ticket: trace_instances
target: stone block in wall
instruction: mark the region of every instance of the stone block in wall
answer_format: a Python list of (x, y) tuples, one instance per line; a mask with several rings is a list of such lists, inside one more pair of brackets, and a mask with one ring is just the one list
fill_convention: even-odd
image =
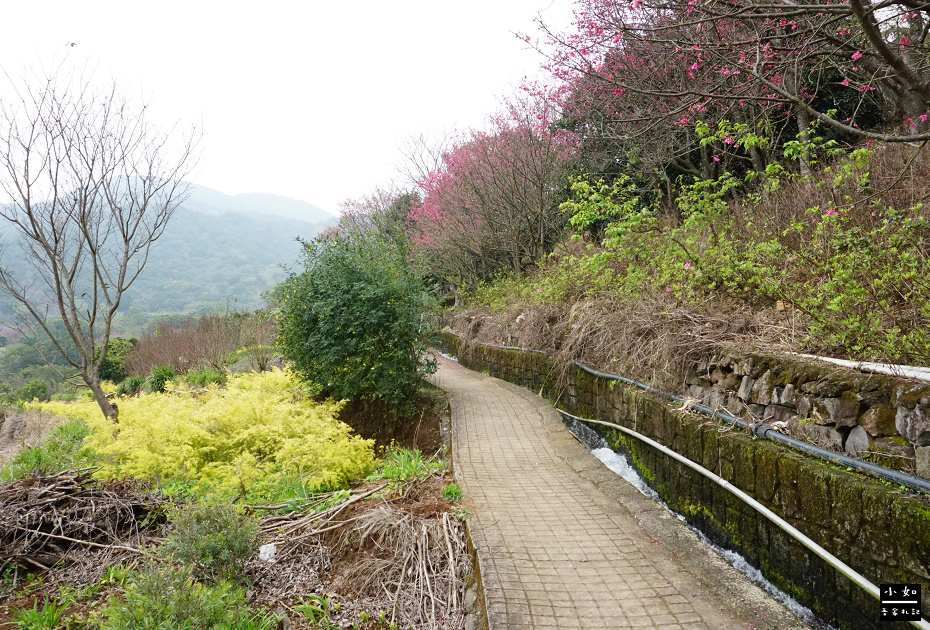
[(803, 515), (801, 511), (800, 496), (798, 482), (800, 465), (798, 460), (793, 455), (787, 455), (777, 461), (777, 480), (779, 492), (776, 498), (777, 504), (781, 510), (778, 514), (786, 519), (802, 519)]
[(930, 401), (930, 385), (915, 383), (905, 383), (894, 388), (891, 401), (892, 406), (901, 407), (905, 407), (909, 409), (913, 409), (919, 404), (928, 404)]
[(859, 455), (867, 451), (871, 443), (871, 439), (869, 435), (862, 426), (854, 426), (844, 442), (844, 449), (846, 453), (855, 456)]
[(777, 471), (776, 467), (778, 458), (774, 455), (773, 446), (762, 441), (755, 450), (755, 457), (754, 468), (759, 480), (756, 485), (757, 493), (757, 499), (767, 505), (772, 505), (778, 492), (777, 475)]
[(873, 460), (877, 464), (897, 470), (906, 470), (913, 466), (915, 455), (915, 447), (908, 443), (903, 443), (902, 437), (890, 438), (885, 437), (881, 438), (873, 439), (867, 451), (878, 456)]
[(806, 396), (798, 395), (796, 402), (796, 408), (799, 416), (803, 418), (809, 417), (812, 407), (811, 399)]
[(704, 400), (706, 405), (712, 409), (716, 410), (725, 407), (727, 396), (725, 391), (715, 386), (709, 391), (705, 393)]
[(763, 405), (767, 405), (771, 403), (771, 394), (772, 390), (771, 383), (771, 371), (766, 371), (753, 385), (750, 397), (751, 402)]
[(687, 396), (696, 400), (703, 400), (704, 393), (704, 389), (702, 387), (695, 385), (690, 385), (687, 387), (686, 396)]
[(817, 380), (805, 382), (801, 386), (802, 392), (821, 397), (838, 397), (845, 391), (855, 391), (858, 389), (851, 375), (836, 373), (828, 373), (827, 375)]
[(720, 383), (720, 386), (724, 389), (732, 391), (736, 390), (740, 385), (742, 379), (738, 376), (733, 373), (729, 373)]
[(879, 404), (887, 404), (890, 399), (889, 390), (886, 388), (879, 388), (879, 383), (872, 383), (872, 388), (867, 390), (861, 389), (857, 392), (857, 398), (862, 405), (867, 406), (873, 406)]
[(735, 396), (730, 394), (727, 398), (725, 407), (732, 415), (739, 417), (745, 414), (748, 410), (748, 406)]
[(744, 402), (750, 402), (752, 389), (756, 381), (748, 376), (743, 376), (742, 380), (737, 392), (737, 396)]
[(733, 372), (736, 376), (744, 377), (749, 375), (752, 370), (753, 364), (753, 358), (736, 359), (732, 364)]
[(773, 391), (773, 402), (778, 405), (795, 409), (797, 409), (798, 395), (794, 385), (790, 383), (783, 387), (776, 387)]
[(771, 425), (780, 430), (784, 430), (792, 421), (797, 419), (797, 414), (791, 409), (776, 404), (772, 404), (767, 406), (762, 418), (763, 422)]
[(829, 419), (838, 427), (851, 427), (856, 426), (860, 413), (860, 404), (854, 391), (843, 391), (840, 397), (823, 399), (823, 404), (829, 415)]
[(832, 483), (831, 488), (835, 508), (831, 512), (840, 549), (850, 541), (856, 540), (859, 535), (863, 522), (863, 515), (861, 510), (856, 508), (862, 503), (862, 487), (856, 483)]
[(916, 471), (918, 476), (930, 479), (930, 446), (926, 446), (922, 447), (915, 447)]
[[(799, 493), (800, 505), (804, 520), (812, 524), (826, 524), (830, 522), (831, 510), (834, 503), (831, 493), (830, 481), (831, 475), (829, 469), (822, 467), (810, 467), (805, 469), (806, 474), (803, 483), (799, 485)], [(821, 536), (820, 541), (822, 545), (825, 539)], [(808, 535), (811, 536), (810, 529)]]
[(764, 415), (766, 409), (766, 405), (756, 404), (749, 404), (749, 414), (756, 419), (761, 419)]
[(843, 448), (843, 438), (842, 434), (838, 432), (834, 426), (828, 425), (821, 425), (810, 422), (805, 423), (801, 423), (796, 426), (791, 425), (791, 433), (808, 438), (815, 444), (824, 448)]
[(877, 404), (868, 408), (858, 419), (858, 424), (864, 428), (873, 438), (878, 438), (897, 435), (896, 421), (896, 412), (892, 407), (882, 404)]
[(816, 398), (810, 400), (811, 406), (809, 416), (811, 422), (821, 425), (833, 424), (828, 407), (825, 405), (823, 400)]
[(930, 399), (927, 403), (919, 402), (914, 408), (910, 409), (905, 406), (898, 406), (895, 421), (897, 432), (910, 442), (918, 446), (930, 446)]

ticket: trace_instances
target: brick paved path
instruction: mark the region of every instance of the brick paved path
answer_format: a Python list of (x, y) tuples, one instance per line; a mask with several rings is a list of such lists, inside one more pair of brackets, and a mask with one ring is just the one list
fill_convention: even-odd
[(554, 408), (542, 398), (516, 386), (466, 369), (441, 356), (439, 370), (433, 381), (449, 393), (452, 408), (454, 469), (467, 507), (473, 512), (467, 521), (478, 556), (491, 630), (506, 628), (596, 628), (737, 629), (768, 628), (787, 629), (807, 627), (699, 541), (682, 523), (607, 469), (570, 435)]

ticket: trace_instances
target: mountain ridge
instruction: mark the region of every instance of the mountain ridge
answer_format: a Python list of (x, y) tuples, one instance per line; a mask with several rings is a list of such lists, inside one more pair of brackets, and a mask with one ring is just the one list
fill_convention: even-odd
[(189, 196), (181, 205), (191, 210), (209, 214), (213, 214), (232, 211), (253, 214), (264, 214), (314, 223), (336, 222), (337, 216), (313, 204), (299, 199), (271, 193), (244, 193), (229, 195), (202, 185), (190, 183)]

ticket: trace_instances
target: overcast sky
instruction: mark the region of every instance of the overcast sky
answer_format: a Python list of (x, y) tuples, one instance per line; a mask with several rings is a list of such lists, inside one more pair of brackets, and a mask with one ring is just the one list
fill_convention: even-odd
[(500, 97), (527, 75), (539, 75), (541, 58), (515, 37), (514, 31), (538, 35), (533, 19), (540, 14), (547, 23), (566, 27), (571, 19), (571, 0), (473, 0), (455, 3), (440, 0), (274, 1), (242, 3), (193, 0), (152, 2), (47, 0), (9, 3), (4, 8), (4, 33), (0, 41), (0, 67), (9, 74), (20, 75), (25, 65), (90, 64), (98, 78), (115, 78), (125, 87), (149, 97), (159, 118), (198, 123), (204, 131), (201, 160), (192, 180), (226, 193), (267, 192), (303, 199), (334, 213), (340, 201), (360, 196), (392, 179), (401, 157), (398, 147), (410, 136), (478, 125), (495, 109)]

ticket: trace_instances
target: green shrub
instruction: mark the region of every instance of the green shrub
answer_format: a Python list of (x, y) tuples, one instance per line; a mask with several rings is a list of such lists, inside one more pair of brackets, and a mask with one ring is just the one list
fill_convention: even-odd
[(161, 547), (161, 551), (190, 567), (193, 576), (198, 579), (211, 581), (235, 579), (249, 558), (256, 553), (258, 545), (258, 521), (234, 506), (226, 504), (194, 503), (176, 511), (171, 520), (174, 529)]
[(462, 495), (460, 486), (455, 483), (450, 483), (442, 489), (441, 493), (444, 498), (448, 501), (452, 502), (456, 502), (460, 500)]
[(162, 392), (165, 388), (167, 383), (177, 375), (174, 370), (167, 366), (158, 366), (152, 370), (146, 379), (145, 384), (146, 389), (151, 393)]
[(137, 340), (133, 338), (113, 337), (109, 342), (106, 356), (100, 369), (99, 374), (100, 378), (118, 383), (126, 378), (127, 361), (135, 346)]
[(139, 393), (145, 385), (145, 381), (141, 378), (132, 376), (124, 379), (118, 386), (116, 390), (116, 395), (121, 396), (130, 396)]
[(414, 411), (414, 400), (424, 373), (435, 370), (435, 363), (427, 360), (428, 332), (422, 321), (424, 313), (432, 303), (420, 277), (409, 268), (403, 248), (373, 236), (357, 235), (350, 238), (332, 236), (319, 238), (306, 245), (303, 273), (291, 276), (277, 291), (282, 305), (278, 342), (286, 358), (292, 361), (296, 372), (324, 395), (341, 399), (382, 401), (394, 417)]
[(226, 382), (226, 375), (220, 372), (212, 369), (206, 369), (199, 371), (190, 371), (181, 376), (181, 380), (193, 387), (205, 387), (214, 384), (221, 384)]
[(23, 609), (14, 614), (16, 626), (22, 630), (52, 630), (59, 627), (59, 623), (65, 611), (72, 602), (67, 599), (59, 603), (46, 597), (43, 598), (41, 608), (38, 597), (35, 601), (32, 609)]
[(14, 391), (10, 396), (12, 401), (18, 401), (26, 403), (31, 402), (34, 400), (44, 401), (48, 401), (48, 383), (42, 380), (32, 380)]
[(212, 585), (205, 585), (196, 581), (188, 569), (150, 563), (137, 573), (126, 589), (122, 599), (110, 601), (103, 613), (106, 630), (270, 630), (277, 627), (277, 621), (259, 613), (249, 612), (245, 591), (234, 583), (222, 580)]
[(382, 463), (378, 470), (372, 475), (371, 479), (388, 479), (398, 481), (406, 481), (413, 478), (423, 478), (445, 467), (441, 462), (430, 462), (425, 460), (419, 450), (405, 448), (392, 444), (384, 453)]
[[(570, 303), (599, 293), (624, 303), (666, 295), (668, 303), (702, 310), (737, 300), (753, 311), (784, 310), (791, 316), (790, 331), (795, 349), (862, 359), (924, 365), (930, 358), (930, 265), (930, 215), (910, 181), (926, 181), (926, 160), (915, 160), (911, 177), (900, 182), (884, 178), (884, 191), (874, 184), (879, 178), (872, 170), (910, 161), (912, 154), (877, 155), (868, 149), (840, 150), (834, 142), (816, 138), (786, 143), (787, 159), (819, 155), (826, 158), (817, 179), (800, 177), (773, 163), (764, 177), (746, 178), (727, 172), (712, 180), (679, 181), (675, 212), (661, 215), (641, 203), (627, 179), (620, 177), (611, 188), (601, 181), (579, 179), (572, 183), (572, 198), (563, 205), (577, 230), (602, 236), (601, 247), (590, 246), (582, 253), (552, 255), (531, 278), (505, 276), (478, 287), (468, 304), (504, 311), (515, 304)], [(722, 123), (715, 139), (728, 139), (734, 128)], [(744, 143), (758, 140), (747, 132), (740, 137)], [(702, 133), (715, 133), (704, 125)]]

